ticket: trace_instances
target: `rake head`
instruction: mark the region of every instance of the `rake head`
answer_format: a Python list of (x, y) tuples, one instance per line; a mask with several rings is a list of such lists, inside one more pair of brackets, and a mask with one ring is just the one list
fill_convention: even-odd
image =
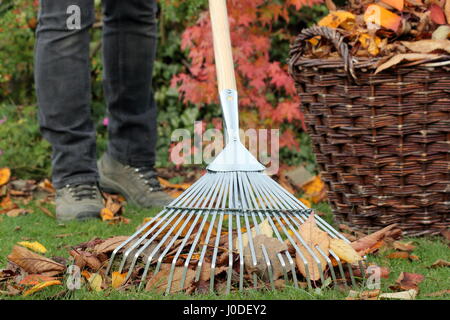
[[(299, 201), (268, 176), (260, 172), (208, 172), (205, 175), (113, 251), (107, 271), (127, 272), (127, 279), (139, 279), (139, 288), (155, 289), (160, 292), (171, 293), (184, 291), (191, 292), (196, 290), (227, 293), (234, 289), (255, 288), (277, 288), (277, 280), (284, 280), (297, 288), (301, 286), (310, 288), (327, 283), (356, 285), (355, 268), (360, 269), (360, 276), (364, 274), (364, 260), (352, 264), (346, 263), (329, 246), (323, 246), (323, 240), (313, 240), (318, 235), (326, 241), (340, 240), (348, 244), (348, 240), (322, 219), (314, 214)], [(311, 228), (318, 228), (315, 236), (311, 230), (301, 230), (306, 221), (314, 222)]]

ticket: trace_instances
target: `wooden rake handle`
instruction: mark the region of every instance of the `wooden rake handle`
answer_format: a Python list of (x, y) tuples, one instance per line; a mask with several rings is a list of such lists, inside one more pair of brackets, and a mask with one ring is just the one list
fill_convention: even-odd
[(226, 4), (226, 0), (209, 0), (209, 6), (212, 26), (216, 71), (217, 75), (219, 92), (226, 89), (236, 90), (236, 82), (235, 77), (231, 43), (227, 10)]

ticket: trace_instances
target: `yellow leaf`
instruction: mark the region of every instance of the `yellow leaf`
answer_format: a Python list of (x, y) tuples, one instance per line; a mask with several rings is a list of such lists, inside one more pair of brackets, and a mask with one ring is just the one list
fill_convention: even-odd
[(158, 179), (161, 185), (166, 188), (173, 189), (177, 189), (186, 190), (192, 185), (188, 183), (176, 184), (170, 183), (168, 180), (158, 177)]
[(112, 273), (112, 287), (116, 289), (123, 285), (125, 281), (127, 273), (121, 273), (116, 271)]
[(320, 176), (316, 176), (313, 180), (302, 187), (306, 197), (311, 199), (313, 203), (317, 203), (324, 199), (326, 195), (325, 184), (321, 179)]
[(306, 206), (309, 208), (311, 208), (311, 206), (312, 206), (310, 201), (304, 198), (300, 198), (299, 200)]
[(373, 56), (375, 56), (379, 54), (379, 44), (381, 43), (381, 39), (375, 35), (361, 34), (358, 40), (361, 44), (361, 45), (364, 49), (368, 49), (369, 54)]
[(19, 245), (27, 248), (39, 253), (45, 254), (47, 251), (47, 250), (43, 245), (36, 241), (34, 242), (24, 241), (16, 243)]
[(92, 290), (98, 292), (102, 291), (102, 284), (103, 280), (101, 275), (97, 273), (93, 274), (90, 274), (90, 277), (88, 278), (88, 282)]
[(387, 4), (396, 9), (400, 11), (402, 11), (404, 7), (404, 0), (382, 0), (382, 2)]
[(354, 26), (355, 19), (355, 15), (347, 11), (339, 10), (337, 11), (333, 11), (319, 21), (318, 24), (320, 26), (324, 26), (332, 28), (340, 28), (340, 27), (346, 30), (351, 30)]
[(101, 217), (103, 221), (108, 221), (113, 220), (114, 216), (114, 214), (111, 210), (107, 208), (103, 208), (100, 213)]
[(354, 263), (359, 261), (363, 258), (354, 250), (352, 246), (343, 240), (341, 239), (330, 239), (330, 248), (338, 257), (346, 262), (350, 263)]
[(23, 296), (28, 296), (45, 288), (50, 286), (57, 285), (62, 285), (61, 281), (57, 280), (51, 280), (53, 281), (48, 281), (40, 283), (34, 286), (30, 289), (24, 292)]
[(0, 186), (1, 186), (9, 182), (11, 176), (11, 172), (9, 168), (0, 168)]
[(395, 31), (399, 29), (401, 22), (401, 17), (382, 7), (373, 3), (372, 5), (369, 5), (364, 14), (364, 20), (369, 27), (373, 25), (377, 26), (381, 26), (388, 29)]

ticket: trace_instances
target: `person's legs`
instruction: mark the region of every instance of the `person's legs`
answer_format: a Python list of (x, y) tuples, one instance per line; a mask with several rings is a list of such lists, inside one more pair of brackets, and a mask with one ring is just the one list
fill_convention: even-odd
[(56, 197), (56, 216), (59, 220), (86, 219), (98, 217), (103, 206), (103, 201), (97, 185), (98, 175), (96, 163), (95, 132), (91, 118), (90, 95), (89, 29), (94, 21), (94, 11), (93, 0), (41, 0), (41, 7), (38, 26), (35, 59), (35, 77), (39, 111), (39, 118), (42, 135), (51, 143), (53, 151), (52, 159), (53, 183), (57, 190)]
[(156, 0), (128, 0), (124, 1), (110, 0), (103, 0), (104, 14), (103, 45), (104, 67), (104, 89), (107, 103), (109, 120), (108, 129), (109, 134), (108, 155), (120, 162), (135, 167), (152, 167), (155, 161), (156, 133), (156, 107), (152, 90), (152, 73), (156, 50), (157, 41)]
[(41, 0), (41, 7), (37, 32), (35, 63), (35, 75), (41, 133), (51, 143), (53, 151), (52, 159), (53, 183), (56, 188), (61, 188), (69, 184), (96, 182), (98, 178), (96, 163), (95, 132), (91, 118), (90, 95), (89, 29), (94, 21), (94, 11), (93, 0)]
[(109, 118), (109, 137), (108, 152), (98, 162), (100, 178), (100, 186), (104, 191), (121, 193), (129, 202), (141, 207), (164, 206), (172, 199), (162, 191), (154, 169), (156, 140), (156, 107), (152, 90), (152, 80), (153, 62), (155, 58), (157, 37), (156, 6), (156, 0), (130, 0), (124, 1), (104, 0), (104, 25), (103, 42), (104, 64), (104, 86)]

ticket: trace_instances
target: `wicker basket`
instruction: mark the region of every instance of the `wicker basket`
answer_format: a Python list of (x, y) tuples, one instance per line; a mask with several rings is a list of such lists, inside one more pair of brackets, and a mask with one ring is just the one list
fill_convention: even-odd
[[(374, 231), (396, 222), (406, 235), (436, 234), (450, 226), (450, 78), (449, 57), (444, 57), (443, 61), (393, 69), (374, 75), (371, 61), (355, 61), (350, 55), (347, 46), (339, 32), (325, 27), (312, 27), (301, 32), (291, 49), (290, 72), (294, 79), (302, 102), (301, 106), (314, 147), (315, 154), (328, 190), (328, 195), (337, 221), (346, 223), (357, 230)], [(342, 58), (322, 60), (303, 58), (305, 40), (317, 35), (326, 38), (334, 44)]]

